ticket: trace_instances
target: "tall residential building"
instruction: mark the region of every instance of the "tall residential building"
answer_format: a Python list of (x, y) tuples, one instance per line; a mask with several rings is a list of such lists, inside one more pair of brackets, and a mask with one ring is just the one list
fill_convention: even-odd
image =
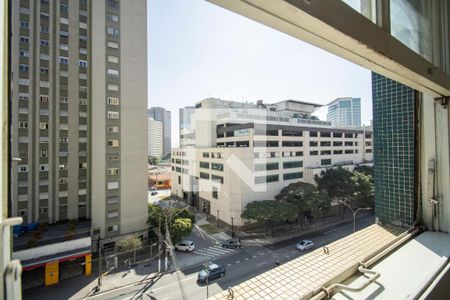
[(327, 121), (331, 122), (333, 126), (360, 127), (361, 125), (361, 98), (354, 98), (348, 97), (346, 98), (338, 98), (328, 104), (328, 108)]
[(192, 116), (195, 111), (195, 106), (188, 106), (179, 109), (179, 135), (180, 139), (179, 144), (180, 144), (180, 148), (184, 148), (191, 147), (195, 146), (195, 134), (193, 126), (191, 125), (192, 121)]
[(172, 150), (172, 195), (218, 218), (224, 223), (242, 226), (245, 221), (240, 217), (248, 202), (272, 199), (288, 184), (298, 181), (314, 183), (314, 176), (327, 168), (340, 166), (351, 169), (360, 164), (372, 164), (372, 131), (366, 128), (345, 127), (333, 127), (330, 122), (320, 120), (310, 115), (321, 105), (300, 101), (288, 100), (273, 104), (264, 104), (261, 100), (256, 104), (227, 101), (211, 98), (198, 102), (190, 125), (195, 126), (195, 147)]
[(162, 122), (156, 121), (152, 118), (148, 118), (148, 156), (150, 156), (160, 158), (162, 157), (163, 147), (163, 129)]
[(24, 1), (11, 1), (12, 26), (11, 47), (11, 87), (12, 91), (11, 150), (12, 156), (22, 159), (11, 169), (11, 212), (13, 216), (22, 215), (25, 223), (40, 222), (53, 223), (70, 219), (91, 219), (92, 227), (108, 242), (127, 234), (145, 230), (146, 226), (147, 172), (147, 121), (145, 112), (147, 100), (146, 0), (128, 1), (110, 0), (81, 1), (58, 0)]
[(151, 107), (148, 111), (148, 117), (150, 117), (157, 121), (162, 122), (163, 126), (163, 156), (166, 156), (170, 153), (171, 149), (171, 112), (161, 107)]

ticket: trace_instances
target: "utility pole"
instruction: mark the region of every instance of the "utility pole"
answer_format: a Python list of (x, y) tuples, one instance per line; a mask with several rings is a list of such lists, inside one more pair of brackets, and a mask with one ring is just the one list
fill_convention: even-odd
[(217, 225), (218, 229), (220, 227), (219, 224), (220, 226), (219, 221), (219, 215), (220, 211), (218, 209), (217, 211)]
[(161, 273), (161, 242), (162, 244), (161, 237), (161, 219), (159, 216), (158, 221), (158, 233), (159, 231), (158, 238), (158, 273)]
[(234, 219), (232, 216), (231, 220), (232, 218), (232, 237), (234, 238), (235, 237), (234, 226)]

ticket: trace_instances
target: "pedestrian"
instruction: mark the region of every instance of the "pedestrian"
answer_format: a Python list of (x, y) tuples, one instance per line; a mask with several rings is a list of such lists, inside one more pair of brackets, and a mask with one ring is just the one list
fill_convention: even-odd
[(276, 267), (278, 267), (280, 264), (280, 262), (278, 258), (277, 259), (275, 265), (276, 263)]

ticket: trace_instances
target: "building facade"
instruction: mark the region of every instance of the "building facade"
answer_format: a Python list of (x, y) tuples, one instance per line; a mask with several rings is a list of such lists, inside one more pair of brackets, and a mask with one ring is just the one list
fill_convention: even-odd
[(179, 109), (179, 128), (180, 144), (180, 148), (186, 148), (195, 146), (195, 133), (192, 124), (192, 116), (195, 111), (195, 106), (187, 106)]
[(148, 116), (152, 118), (157, 121), (162, 122), (163, 128), (163, 156), (167, 156), (171, 151), (171, 112), (161, 107), (153, 107), (148, 110)]
[(148, 118), (148, 156), (160, 158), (162, 157), (163, 149), (163, 126), (161, 122), (157, 121), (156, 121), (152, 118)]
[(193, 118), (196, 130), (196, 147), (172, 150), (172, 194), (201, 210), (205, 211), (226, 223), (241, 226), (246, 224), (240, 216), (249, 202), (272, 199), (288, 184), (298, 181), (314, 183), (314, 176), (327, 168), (341, 166), (351, 169), (360, 164), (372, 164), (372, 131), (365, 128), (339, 128), (331, 126), (331, 123), (313, 118), (310, 114), (320, 105), (304, 102), (289, 100), (270, 105), (259, 102), (255, 104), (241, 103), (210, 98), (199, 102)]
[(24, 223), (44, 222), (53, 223), (70, 219), (91, 219), (92, 227), (98, 230), (102, 238), (114, 238), (146, 229), (146, 204), (147, 194), (146, 173), (147, 151), (146, 100), (147, 96), (146, 0), (138, 0), (129, 5), (127, 1), (111, 0), (89, 1), (48, 0), (36, 1), (21, 0), (12, 2), (11, 74), (12, 97), (11, 148), (12, 156), (22, 160), (12, 165), (11, 183), (12, 197), (12, 216), (24, 216)]
[(361, 127), (361, 99), (348, 97), (349, 98), (338, 98), (328, 104), (328, 108), (327, 121), (331, 122), (333, 126), (356, 127)]

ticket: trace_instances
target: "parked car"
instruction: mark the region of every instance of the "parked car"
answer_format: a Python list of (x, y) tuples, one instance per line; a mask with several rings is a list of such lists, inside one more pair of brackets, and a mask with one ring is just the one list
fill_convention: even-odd
[(153, 191), (152, 193), (151, 191), (151, 196), (157, 195), (159, 193), (157, 191)]
[(227, 240), (222, 243), (222, 247), (227, 248), (241, 248), (243, 247), (242, 243), (240, 239), (230, 239), (228, 240)]
[(210, 282), (212, 280), (216, 278), (223, 277), (225, 276), (226, 272), (225, 266), (213, 263), (212, 263), (198, 273), (198, 277), (197, 282), (202, 283)]
[(183, 241), (181, 241), (175, 244), (175, 250), (190, 252), (192, 252), (195, 248), (195, 244), (193, 241), (185, 240)]
[(151, 192), (152, 191), (155, 191), (157, 189), (155, 188), (157, 187), (154, 186), (150, 187)]
[(300, 251), (305, 251), (310, 249), (314, 247), (314, 243), (310, 240), (302, 240), (296, 244), (296, 249)]

